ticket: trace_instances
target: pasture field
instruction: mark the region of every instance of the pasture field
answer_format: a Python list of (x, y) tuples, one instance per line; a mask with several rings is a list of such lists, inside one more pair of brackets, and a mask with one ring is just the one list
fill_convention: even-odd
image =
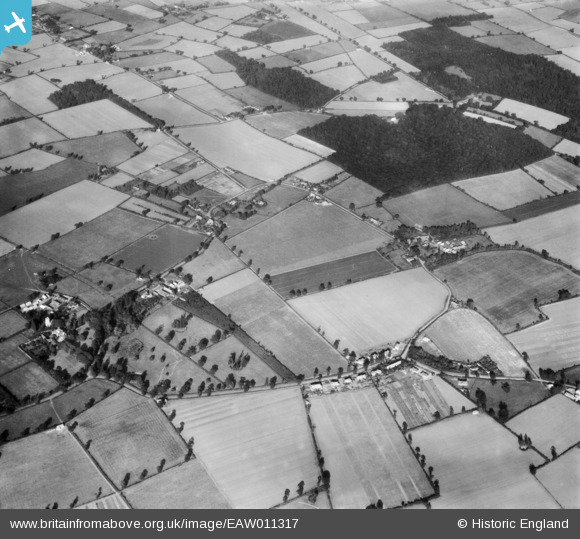
[(322, 59), (339, 55), (356, 49), (356, 46), (347, 41), (342, 41), (338, 42), (330, 42), (301, 49), (296, 50), (284, 55), (294, 61), (300, 64), (304, 64)]
[(174, 265), (199, 248), (205, 237), (199, 234), (190, 232), (172, 225), (165, 225), (159, 229), (117, 252), (114, 257), (115, 261), (123, 260), (124, 266), (134, 271), (141, 267), (145, 273), (150, 270), (154, 275)]
[(17, 244), (22, 244), (29, 248), (35, 245), (45, 243), (50, 240), (52, 234), (57, 233), (64, 234), (74, 229), (77, 222), (87, 222), (107, 212), (126, 200), (128, 196), (90, 181), (84, 180), (0, 217), (0, 227), (7, 239)]
[(423, 325), (444, 309), (448, 294), (447, 289), (422, 268), (410, 270), (364, 281), (291, 300), (289, 305), (314, 327), (320, 327), (324, 333), (327, 340), (332, 343), (338, 340), (341, 349), (346, 347), (359, 353), (385, 345), (408, 339)]
[(133, 508), (140, 509), (230, 509), (230, 503), (218, 489), (202, 463), (197, 458), (186, 463), (176, 466), (142, 482), (136, 484), (125, 490), (124, 494)]
[(147, 68), (151, 68), (155, 69), (162, 65), (168, 65), (172, 63), (181, 61), (183, 57), (171, 52), (159, 52), (148, 55), (144, 55), (133, 57), (129, 56), (120, 58), (118, 64), (126, 69)]
[(233, 180), (223, 174), (223, 173), (216, 171), (204, 177), (197, 182), (200, 185), (206, 188), (228, 197), (232, 197), (241, 194), (244, 190), (244, 188)]
[(211, 55), (199, 59), (199, 63), (206, 68), (213, 74), (225, 73), (230, 72), (234, 72), (237, 70), (233, 65), (216, 55)]
[(318, 163), (300, 171), (295, 174), (295, 177), (307, 182), (316, 184), (324, 182), (341, 173), (343, 169), (329, 161), (323, 160)]
[(213, 74), (209, 73), (202, 76), (210, 83), (216, 87), (221, 90), (230, 90), (236, 88), (244, 87), (245, 85), (244, 81), (235, 73), (221, 73)]
[(524, 35), (515, 34), (509, 35), (497, 35), (478, 37), (474, 40), (489, 46), (501, 49), (508, 52), (524, 55), (529, 54), (534, 54), (542, 56), (556, 54), (556, 51)]
[(118, 172), (100, 182), (103, 185), (112, 188), (120, 187), (133, 179), (132, 177), (127, 174), (123, 172)]
[(101, 82), (117, 95), (130, 102), (137, 101), (154, 97), (160, 95), (162, 92), (161, 88), (138, 75), (131, 72), (124, 72), (106, 79)]
[(130, 509), (125, 501), (120, 495), (116, 494), (111, 494), (111, 495), (103, 497), (76, 508), (79, 509), (116, 509)]
[(405, 102), (374, 102), (370, 101), (366, 102), (336, 101), (332, 101), (325, 109), (326, 114), (336, 115), (361, 116), (370, 114), (382, 117), (394, 117), (398, 113), (404, 112), (409, 108), (409, 104)]
[(89, 451), (115, 485), (120, 487), (126, 472), (131, 474), (129, 485), (138, 481), (142, 471), (146, 468), (151, 476), (155, 474), (157, 467), (163, 458), (168, 468), (184, 460), (186, 452), (185, 444), (167, 421), (166, 417), (152, 400), (140, 396), (127, 389), (121, 389), (75, 418), (78, 423), (74, 434), (85, 444), (92, 439)]
[(295, 66), (295, 62), (283, 55), (271, 55), (261, 60), (261, 62), (265, 67), (269, 69), (279, 67), (291, 67)]
[(60, 68), (51, 69), (41, 73), (41, 76), (60, 87), (79, 81), (83, 81), (87, 79), (92, 79), (97, 81), (123, 73), (123, 69), (118, 66), (114, 66), (107, 63), (99, 62), (100, 63), (83, 64), (76, 66), (71, 66)]
[(58, 108), (53, 102), (48, 99), (49, 95), (58, 90), (58, 87), (39, 76), (34, 74), (28, 76), (14, 79), (1, 85), (1, 91), (5, 94), (15, 103), (33, 114), (39, 114), (57, 110)]
[(106, 19), (100, 16), (87, 12), (83, 11), (80, 9), (72, 9), (66, 11), (59, 15), (59, 20), (68, 25), (78, 28), (106, 22)]
[(213, 123), (217, 121), (213, 117), (200, 111), (188, 104), (178, 99), (176, 99), (170, 94), (164, 94), (138, 102), (136, 105), (151, 116), (163, 120), (169, 126), (176, 126), (193, 125)]
[(123, 51), (136, 51), (157, 50), (161, 50), (165, 49), (174, 52), (174, 49), (170, 49), (179, 39), (172, 36), (162, 36), (152, 32), (132, 37), (124, 41), (117, 43), (117, 46)]
[(348, 280), (355, 282), (377, 277), (396, 271), (396, 267), (383, 257), (376, 251), (369, 252), (345, 258), (284, 273), (272, 275), (272, 286), (278, 293), (286, 298), (290, 298), (294, 296), (290, 291), (302, 290), (305, 288), (312, 291), (318, 290), (321, 283), (324, 283), (325, 287), (331, 282), (333, 287), (346, 284)]
[[(299, 107), (291, 103), (275, 97), (263, 92), (252, 86), (244, 86), (226, 91), (226, 93), (245, 105), (249, 105), (259, 108), (263, 108), (270, 105), (280, 109), (280, 111), (295, 111), (299, 109)], [(245, 118), (251, 118), (251, 116), (247, 117)]]
[(122, 204), (121, 208), (140, 214), (145, 210), (149, 210), (146, 217), (167, 223), (174, 223), (183, 224), (188, 220), (184, 216), (178, 213), (143, 199), (133, 197)]
[(513, 220), (520, 221), (531, 219), (575, 206), (580, 203), (580, 192), (576, 190), (574, 191), (551, 197), (550, 198), (536, 201), (517, 207), (508, 210), (504, 210), (503, 214), (507, 217)]
[(33, 396), (42, 393), (46, 393), (57, 388), (59, 383), (38, 365), (31, 361), (1, 376), (0, 377), (0, 384), (4, 387), (19, 400), (23, 399), (26, 395)]
[(311, 47), (328, 42), (327, 38), (320, 35), (314, 35), (305, 37), (291, 39), (275, 42), (268, 45), (269, 49), (278, 54), (283, 54), (300, 49)]
[(334, 373), (341, 367), (346, 368), (346, 361), (334, 350), (310, 327), (298, 316), (258, 277), (247, 269), (210, 284), (201, 290), (202, 295), (226, 314), (231, 314), (233, 320), (238, 324), (255, 340), (274, 353), (277, 359), (295, 374), (309, 374), (316, 367), (322, 370), (330, 366)]
[(580, 213), (575, 205), (520, 222), (508, 225), (503, 225), (486, 229), (493, 241), (498, 244), (512, 244), (516, 241), (537, 251), (547, 250), (552, 257), (573, 265), (578, 268), (580, 264), (580, 243), (576, 241), (576, 233), (580, 226)]
[(153, 168), (183, 155), (188, 151), (170, 138), (151, 145), (143, 152), (119, 165), (117, 168), (128, 174), (139, 175)]
[(519, 449), (517, 438), (486, 414), (458, 414), (449, 419), (422, 427), (413, 431), (413, 444), (419, 446), (426, 457), (426, 465), (434, 467), (434, 477), (439, 481), (440, 496), (430, 502), (435, 509), (511, 509), (558, 508), (553, 500), (529, 472), (529, 464), (539, 465), (545, 460), (532, 449), (524, 452)]
[(216, 31), (220, 30), (231, 24), (231, 21), (217, 16), (202, 20), (196, 23), (199, 27), (205, 28)]
[(31, 143), (44, 144), (56, 141), (65, 138), (62, 134), (56, 131), (38, 119), (33, 117), (9, 124), (0, 127), (0, 159), (29, 149)]
[(430, 496), (433, 492), (433, 488), (392, 416), (374, 387), (311, 398), (310, 416), (315, 429), (316, 438), (325, 460), (325, 467), (331, 471), (330, 495), (335, 509), (361, 509), (381, 498), (386, 508), (400, 506), (402, 501), (408, 502)]
[(159, 222), (116, 208), (63, 236), (42, 246), (39, 251), (42, 255), (54, 260), (68, 267), (80, 269), (89, 262), (96, 262), (105, 256), (109, 256), (150, 233), (161, 226)]
[(527, 125), (524, 130), (524, 133), (531, 137), (540, 142), (549, 148), (553, 148), (556, 144), (562, 140), (562, 137), (540, 128), (532, 125)]
[[(222, 116), (241, 111), (243, 104), (238, 100), (208, 83), (177, 91), (175, 94), (210, 114)], [(190, 142), (188, 137), (184, 136), (185, 142)], [(204, 126), (203, 130), (207, 129)]]
[(342, 64), (348, 64), (352, 63), (350, 58), (347, 53), (342, 53), (337, 55), (316, 60), (310, 62), (304, 63), (300, 65), (300, 69), (306, 73), (313, 72), (319, 72), (324, 70), (329, 69), (335, 68)]
[(497, 251), (486, 253), (479, 253), (435, 270), (436, 276), (446, 281), (456, 298), (465, 301), (470, 298), (474, 300), (475, 307), (494, 323), (498, 329), (504, 333), (513, 331), (519, 323), (523, 328), (539, 320), (539, 312), (534, 305), (534, 297), (541, 304), (552, 301), (558, 297), (558, 290), (565, 287), (573, 294), (580, 292), (580, 278), (561, 266), (545, 260), (537, 255), (522, 251)]
[[(266, 181), (274, 181), (284, 176), (320, 160), (318, 156), (293, 147), (276, 139), (267, 136), (240, 120), (235, 120), (230, 122), (210, 126), (182, 128), (175, 130), (183, 141), (188, 142), (211, 161), (221, 167), (227, 166), (256, 178)], [(228, 152), (223, 152), (224, 148), (228, 148)]]
[(525, 167), (526, 171), (532, 176), (538, 180), (542, 180), (547, 188), (559, 194), (565, 191), (571, 191), (577, 189), (580, 185), (580, 176), (577, 167), (558, 156), (552, 156), (550, 157)]
[(575, 447), (559, 458), (557, 460), (538, 470), (536, 476), (538, 479), (556, 500), (564, 509), (580, 509), (580, 491), (577, 487), (580, 477), (580, 447)]
[(195, 438), (194, 450), (198, 459), (208, 471), (216, 486), (233, 508), (267, 508), (281, 503), (286, 488), (294, 488), (300, 481), (304, 481), (306, 490), (315, 488), (320, 471), (316, 463), (316, 453), (299, 388), (294, 387), (257, 391), (226, 396), (216, 396), (210, 399), (183, 399), (169, 402), (166, 411), (176, 409), (175, 425), (186, 424), (182, 433), (184, 439)]
[(388, 377), (380, 377), (378, 385), (379, 390), (389, 408), (393, 413), (398, 424), (402, 427), (404, 421), (410, 429), (435, 421), (434, 415), (437, 411), (442, 419), (450, 416), (452, 407), (454, 414), (461, 413), (463, 406), (468, 411), (476, 406), (439, 376), (433, 376), (427, 379), (410, 371), (399, 371)]
[(568, 155), (574, 157), (580, 154), (580, 144), (574, 142), (566, 139), (564, 139), (556, 145), (553, 149), (556, 152), (564, 155)]
[(498, 212), (482, 204), (447, 183), (434, 187), (417, 191), (410, 194), (395, 198), (386, 200), (383, 204), (386, 209), (408, 226), (413, 226), (417, 224), (430, 226), (437, 225), (446, 225), (464, 222), (469, 220), (481, 227), (507, 223), (508, 219)]
[(354, 65), (349, 65), (347, 66), (338, 67), (307, 75), (311, 78), (332, 89), (342, 92), (354, 85), (363, 81), (366, 80), (366, 76)]
[(284, 139), (283, 140), (288, 143), (299, 148), (309, 151), (324, 158), (328, 157), (334, 153), (334, 150), (325, 146), (305, 137), (296, 134), (291, 136)]
[(494, 110), (503, 114), (515, 114), (516, 117), (532, 123), (537, 122), (538, 125), (549, 130), (555, 129), (556, 127), (569, 121), (568, 117), (537, 107), (521, 102), (506, 98), (499, 103)]
[[(100, 132), (106, 133), (131, 129), (150, 128), (151, 125), (138, 117), (107, 99), (93, 102), (49, 113), (44, 116), (44, 121), (50, 126), (69, 138), (77, 138), (96, 135)], [(38, 136), (35, 134), (35, 141)]]
[(555, 447), (558, 454), (563, 452), (580, 441), (580, 406), (562, 394), (558, 394), (526, 410), (507, 422), (507, 426), (516, 434), (525, 433), (531, 438), (533, 446), (543, 453), (547, 457), (551, 456), (551, 446)]
[(245, 5), (232, 5), (228, 6), (222, 7), (217, 7), (213, 9), (206, 9), (205, 12), (210, 14), (234, 21), (236, 21), (252, 15), (256, 13), (255, 9), (249, 6)]
[[(265, 222), (250, 229), (227, 241), (228, 246), (243, 250), (243, 261), (253, 260), (253, 267), (260, 268), (262, 273), (277, 274), (364, 253), (391, 242), (390, 238), (334, 205), (323, 206), (307, 202), (301, 202)], [(341, 230), (340, 234), (336, 235), (336, 230)]]
[(164, 80), (164, 85), (172, 89), (178, 90), (200, 85), (205, 84), (205, 81), (197, 75), (193, 74), (189, 75), (181, 75), (176, 77), (170, 78)]
[(54, 429), (3, 445), (2, 450), (3, 465), (0, 469), (0, 498), (4, 509), (42, 509), (57, 502), (59, 507), (68, 509), (76, 497), (78, 506), (95, 499), (100, 488), (104, 497), (112, 493), (110, 486), (78, 444), (67, 430), (58, 431)]
[(6, 311), (0, 314), (0, 339), (4, 340), (26, 329), (27, 325), (27, 321), (15, 311), (11, 310), (12, 311)]
[[(23, 366), (31, 360), (18, 347), (29, 340), (23, 334), (15, 335), (11, 338), (7, 338), (9, 331), (3, 330), (3, 336), (8, 339), (0, 342), (0, 376), (4, 375), (9, 372)], [(4, 321), (6, 315), (2, 314), (2, 321)]]
[(97, 35), (104, 34), (108, 34), (112, 32), (117, 32), (125, 29), (127, 25), (116, 21), (108, 21), (86, 27), (86, 30), (90, 32), (97, 32)]
[(327, 120), (329, 115), (296, 111), (296, 112), (265, 113), (257, 115), (251, 115), (246, 118), (246, 122), (255, 128), (266, 133), (268, 135), (277, 138), (285, 138), (295, 134), (302, 129), (316, 125)]
[(11, 252), (15, 249), (14, 245), (0, 238), (0, 258), (7, 254)]
[(83, 160), (94, 163), (111, 167), (116, 166), (130, 158), (136, 153), (142, 150), (125, 135), (118, 132), (112, 133), (77, 139), (53, 143), (50, 151), (59, 155), (66, 156), (70, 153), (75, 153), (83, 157)]
[(188, 58), (194, 59), (215, 54), (220, 48), (212, 44), (186, 40), (187, 39), (177, 40), (174, 37), (172, 44), (166, 47), (165, 50), (177, 53), (178, 54)]
[(31, 116), (31, 114), (23, 108), (12, 101), (4, 94), (0, 94), (0, 121), (12, 120), (18, 118), (27, 118)]
[(225, 49), (228, 49), (235, 52), (239, 52), (243, 50), (250, 49), (256, 46), (256, 42), (229, 35), (224, 36), (219, 38), (215, 43), (215, 45)]
[(549, 319), (541, 323), (518, 332), (510, 334), (508, 338), (519, 351), (528, 353), (530, 365), (535, 369), (544, 368), (550, 368), (555, 371), (575, 365), (580, 363), (580, 332), (576, 331), (580, 324), (580, 298), (574, 298), (565, 301), (543, 306), (542, 310)]
[(498, 367), (506, 377), (523, 377), (527, 369), (527, 365), (512, 344), (486, 319), (475, 311), (467, 309), (456, 309), (448, 312), (433, 323), (419, 336), (419, 340), (425, 336), (434, 343), (437, 347), (447, 358), (458, 361), (467, 361), (475, 363), (487, 355), (497, 363)]
[(383, 194), (383, 192), (353, 176), (352, 176), (324, 193), (326, 197), (340, 205), (346, 208), (353, 202), (355, 205), (355, 209), (373, 204), (375, 204), (375, 200)]
[(529, 14), (521, 10), (514, 7), (502, 7), (490, 9), (486, 7), (484, 12), (492, 16), (493, 22), (501, 26), (509, 29), (515, 32), (520, 32), (526, 34), (550, 26)]
[(546, 46), (558, 51), (567, 48), (580, 46), (580, 40), (574, 33), (552, 26), (528, 34), (529, 37)]
[(520, 168), (513, 171), (453, 182), (453, 185), (461, 189), (474, 198), (498, 210), (503, 210), (524, 204), (535, 200), (544, 198), (552, 195), (552, 193)]
[(178, 37), (185, 40), (202, 42), (206, 41), (211, 42), (215, 41), (219, 36), (219, 33), (182, 21), (158, 29), (155, 33), (162, 35), (168, 35)]
[(443, 0), (395, 0), (391, 3), (392, 7), (399, 8), (407, 13), (428, 21), (441, 17), (460, 16), (467, 16), (473, 14), (471, 10), (454, 3)]
[(0, 432), (8, 431), (7, 441), (12, 441), (20, 438), (23, 436), (28, 436), (47, 421), (51, 418), (51, 426), (53, 427), (61, 422), (52, 407), (51, 402), (47, 400), (39, 404), (22, 408), (17, 410), (12, 414), (7, 414), (0, 416)]

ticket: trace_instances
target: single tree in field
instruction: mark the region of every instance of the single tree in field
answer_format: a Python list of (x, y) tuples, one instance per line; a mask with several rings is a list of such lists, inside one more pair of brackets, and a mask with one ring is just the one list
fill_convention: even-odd
[(127, 472), (124, 477), (122, 481), (122, 488), (126, 488), (128, 485), (130, 480), (131, 474), (128, 472)]
[(71, 503), (69, 507), (72, 509), (76, 506), (79, 500), (79, 499), (78, 495)]
[(140, 479), (143, 480), (147, 477), (148, 473), (148, 470), (144, 468), (140, 475)]
[(503, 382), (501, 387), (506, 393), (510, 393), (509, 392), (511, 388), (510, 385), (508, 381), (504, 381), (506, 382)]
[(288, 501), (290, 493), (290, 489), (286, 488), (284, 493), (283, 500), (285, 504)]
[(558, 456), (555, 446), (551, 446), (551, 448), (550, 448), (552, 460), (555, 460)]
[(302, 496), (304, 492), (305, 481), (300, 481), (297, 486), (298, 487), (297, 490), (298, 496)]
[(355, 206), (354, 202), (351, 202), (349, 205), (349, 209), (350, 211), (354, 211), (355, 210)]
[(164, 466), (166, 462), (166, 460), (164, 457), (160, 462), (160, 463), (157, 468), (157, 472), (160, 473), (163, 471)]

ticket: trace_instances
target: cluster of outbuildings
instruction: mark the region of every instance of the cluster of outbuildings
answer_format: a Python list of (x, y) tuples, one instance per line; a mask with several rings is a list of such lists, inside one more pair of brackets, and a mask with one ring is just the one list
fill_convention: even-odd
[(143, 299), (149, 299), (155, 296), (159, 296), (169, 298), (175, 298), (189, 289), (188, 285), (180, 279), (174, 276), (169, 276), (164, 278), (162, 283), (157, 282), (143, 290), (139, 296)]

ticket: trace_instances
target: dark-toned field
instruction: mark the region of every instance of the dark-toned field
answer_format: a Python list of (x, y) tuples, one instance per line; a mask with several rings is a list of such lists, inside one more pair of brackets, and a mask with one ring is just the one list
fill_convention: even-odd
[(520, 221), (556, 211), (580, 204), (580, 191), (575, 191), (544, 199), (535, 201), (501, 212), (510, 219)]

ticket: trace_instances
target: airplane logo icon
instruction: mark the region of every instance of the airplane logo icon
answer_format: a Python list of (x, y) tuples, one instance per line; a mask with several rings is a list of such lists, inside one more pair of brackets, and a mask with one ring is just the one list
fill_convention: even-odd
[(14, 17), (15, 22), (10, 25), (4, 25), (6, 32), (10, 33), (10, 30), (15, 27), (19, 27), (23, 33), (27, 33), (26, 32), (24, 25), (25, 19), (23, 18), (19, 18), (15, 12), (12, 12), (12, 16)]

